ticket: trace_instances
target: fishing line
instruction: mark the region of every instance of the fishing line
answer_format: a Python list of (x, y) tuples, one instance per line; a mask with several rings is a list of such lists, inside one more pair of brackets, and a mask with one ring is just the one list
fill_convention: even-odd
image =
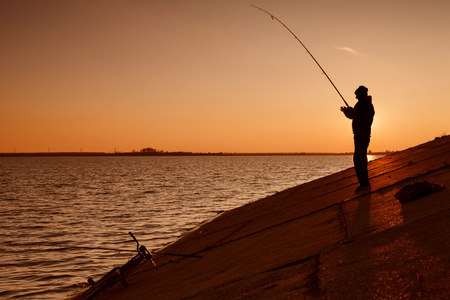
[(133, 252), (136, 250), (130, 249), (122, 249), (114, 248), (100, 247), (80, 246), (67, 246), (69, 247), (64, 247), (49, 249), (45, 249), (45, 251), (67, 251), (76, 249), (83, 250), (99, 250), (108, 251), (127, 252)]
[(339, 95), (346, 105), (348, 107), (349, 107), (348, 103), (346, 101), (330, 78), (325, 71), (312, 54), (307, 48), (295, 34), (280, 20), (272, 14), (265, 10), (261, 8), (254, 5), (249, 5), (251, 6), (262, 11), (271, 16), (272, 20), (276, 20), (277, 21), (287, 29), (296, 39), (303, 47), (312, 58), (319, 67), (323, 73), (327, 78)]

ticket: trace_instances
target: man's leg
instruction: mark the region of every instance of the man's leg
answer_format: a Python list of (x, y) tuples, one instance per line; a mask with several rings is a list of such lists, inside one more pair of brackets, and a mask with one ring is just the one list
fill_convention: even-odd
[(370, 185), (368, 177), (367, 163), (367, 151), (370, 140), (370, 138), (362, 137), (355, 137), (354, 141), (355, 145), (355, 150), (353, 158), (356, 174), (361, 187), (369, 186)]

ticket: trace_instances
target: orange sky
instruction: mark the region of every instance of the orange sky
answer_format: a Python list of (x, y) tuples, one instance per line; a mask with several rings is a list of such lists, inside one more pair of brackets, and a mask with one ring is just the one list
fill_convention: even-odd
[(450, 77), (450, 34), (450, 2), (443, 0), (326, 1), (280, 0), (227, 1), (211, 0), (118, 0), (90, 1), (2, 0), (0, 4), (0, 102), (0, 152), (95, 151), (129, 151), (149, 147), (170, 151), (218, 152), (341, 152), (353, 150), (351, 123), (339, 110), (342, 100), (300, 44), (278, 23), (248, 4), (260, 6), (281, 19), (307, 46), (351, 105), (355, 105), (354, 90), (361, 84), (368, 86), (376, 111), (370, 147), (372, 151), (401, 150), (450, 132)]

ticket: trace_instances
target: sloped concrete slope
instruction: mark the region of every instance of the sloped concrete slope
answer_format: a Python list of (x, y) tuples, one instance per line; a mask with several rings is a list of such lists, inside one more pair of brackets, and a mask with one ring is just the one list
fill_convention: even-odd
[[(137, 271), (128, 279), (129, 287), (125, 289), (119, 284), (99, 295), (96, 299), (381, 299), (450, 298), (450, 193), (448, 188), (450, 184), (450, 137), (447, 136), (382, 158), (369, 163), (369, 175), (373, 188), (363, 194), (355, 194), (357, 180), (353, 168), (295, 187), (224, 213), (198, 227), (161, 251), (202, 255), (202, 259), (184, 258), (178, 263), (169, 263), (169, 256), (159, 256), (156, 262), (160, 267), (157, 271), (148, 263)], [(401, 203), (393, 195), (408, 183), (424, 181), (446, 186), (441, 190), (410, 202)]]

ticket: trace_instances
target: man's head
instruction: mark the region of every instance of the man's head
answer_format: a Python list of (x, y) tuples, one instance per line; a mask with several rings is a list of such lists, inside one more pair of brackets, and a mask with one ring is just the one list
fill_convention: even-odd
[(367, 97), (368, 93), (368, 89), (364, 86), (360, 86), (356, 89), (355, 93), (356, 97), (358, 100), (365, 99)]

